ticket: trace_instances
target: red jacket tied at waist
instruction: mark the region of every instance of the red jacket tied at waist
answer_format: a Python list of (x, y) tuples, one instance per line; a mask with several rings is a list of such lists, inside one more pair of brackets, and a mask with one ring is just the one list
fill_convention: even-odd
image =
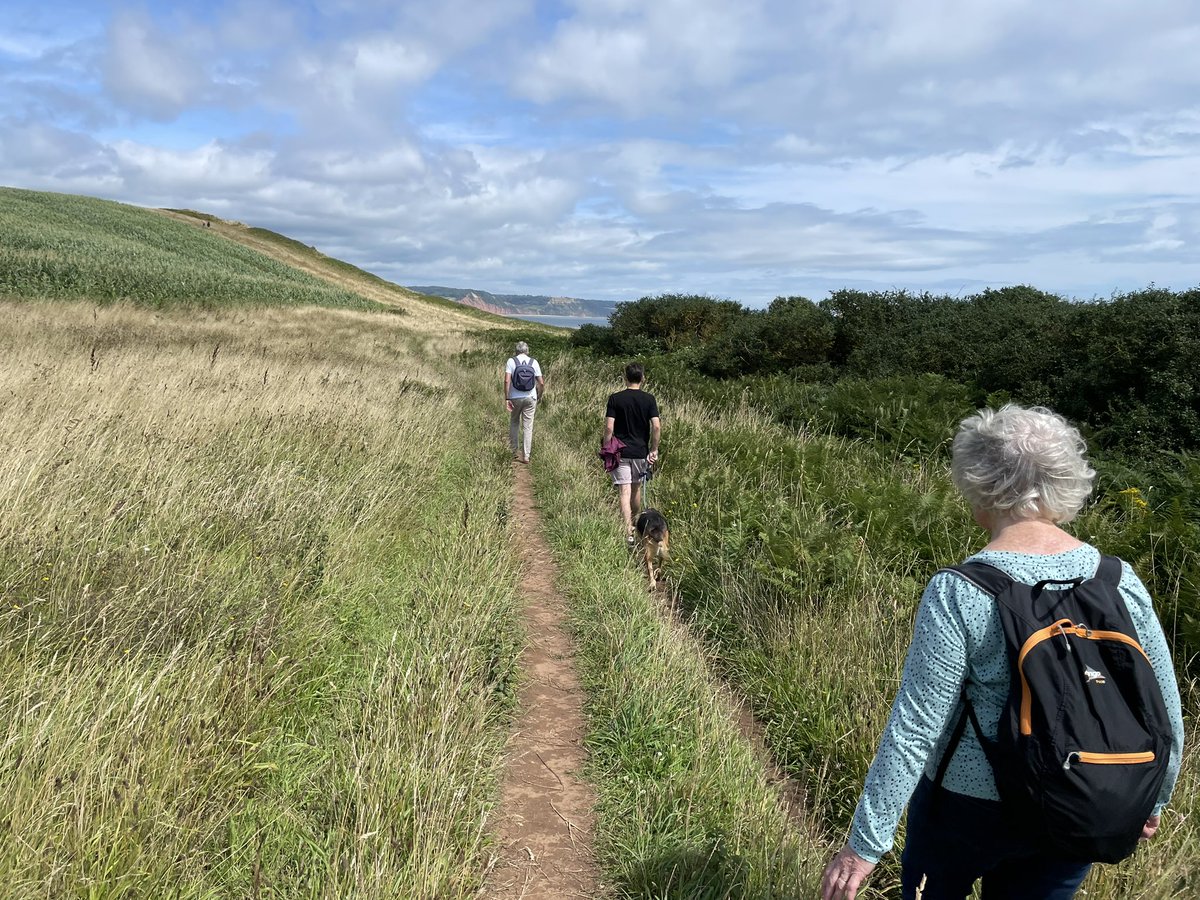
[(611, 472), (619, 465), (621, 458), (621, 451), (625, 446), (623, 442), (613, 435), (604, 441), (598, 454), (603, 463), (606, 472)]

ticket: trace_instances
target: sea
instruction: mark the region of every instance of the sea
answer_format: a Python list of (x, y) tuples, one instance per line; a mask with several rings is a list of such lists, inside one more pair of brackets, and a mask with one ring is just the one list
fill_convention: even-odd
[(574, 329), (586, 324), (594, 324), (600, 326), (605, 326), (609, 323), (606, 317), (573, 316), (555, 315), (519, 315), (515, 314), (509, 317), (560, 327)]

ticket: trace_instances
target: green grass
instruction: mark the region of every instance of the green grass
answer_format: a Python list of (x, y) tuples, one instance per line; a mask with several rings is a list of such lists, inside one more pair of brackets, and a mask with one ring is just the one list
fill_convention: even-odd
[(559, 423), (572, 399), (556, 393), (554, 402), (539, 414), (539, 429), (556, 437), (542, 440), (535, 470), (538, 500), (561, 573), (559, 585), (569, 598), (587, 700), (589, 773), (599, 792), (597, 843), (605, 880), (618, 897), (695, 898), (785, 898), (807, 896), (825, 860), (785, 817), (774, 788), (766, 783), (763, 766), (732, 722), (730, 700), (712, 678), (702, 647), (672, 622), (634, 568), (620, 536), (606, 484), (588, 458), (559, 441)]
[(367, 309), (376, 305), (351, 291), (338, 288), (213, 233), (152, 211), (92, 198), (0, 188), (0, 297), (82, 299), (100, 303), (127, 302), (160, 309), (178, 305), (213, 308), (253, 305), (316, 305)]
[[(688, 624), (681, 628), (650, 595), (621, 543), (611, 493), (595, 459), (605, 394), (620, 387), (618, 366), (565, 353), (561, 333), (531, 323), (467, 333), (444, 325), (441, 310), (467, 311), (449, 301), (399, 317), (373, 315), (376, 305), (194, 225), (107, 202), (0, 188), (0, 364), (0, 664), (0, 819), (17, 838), (0, 844), (0, 872), (8, 897), (466, 897), (476, 895), (489, 853), (487, 829), (511, 722), (520, 633), (518, 559), (509, 525), (510, 479), (497, 400), (500, 366), (513, 341), (524, 335), (547, 370), (551, 393), (539, 412), (536, 490), (579, 641), (604, 882), (617, 897), (706, 898), (811, 897), (823, 863), (842, 840), (891, 703), (917, 600), (928, 575), (982, 541), (946, 478), (941, 417), (964, 399), (938, 382), (857, 383), (800, 390), (768, 380), (743, 392), (663, 378), (664, 459), (651, 499), (672, 520), (673, 578)], [(1151, 586), (1180, 649), (1195, 625), (1198, 548), (1194, 483), (1163, 499), (1112, 466), (1099, 502), (1078, 522), (1079, 534), (1132, 561)], [(1099, 869), (1086, 885), (1089, 899), (1188, 897), (1199, 892), (1198, 756), (1191, 750), (1161, 835), (1124, 865)], [(753, 751), (732, 722), (723, 679), (749, 700), (774, 755), (806, 790), (806, 821), (789, 822)], [(251, 235), (351, 283), (401, 290), (280, 235), (250, 228)], [(894, 856), (875, 875), (863, 899), (897, 896)], [(1184, 677), (1185, 707), (1193, 731), (1199, 689)]]
[[(905, 446), (798, 433), (736, 397), (712, 406), (668, 389), (657, 393), (664, 422), (662, 474), (650, 486), (652, 502), (671, 520), (674, 563), (669, 567), (692, 631), (712, 655), (712, 667), (749, 699), (777, 759), (804, 785), (816, 841), (809, 854), (842, 841), (894, 697), (920, 591), (937, 567), (962, 558), (985, 541), (950, 483), (944, 456), (915, 454)], [(1082, 536), (1130, 559), (1154, 588), (1167, 629), (1174, 630), (1173, 613), (1190, 594), (1197, 550), (1185, 516), (1155, 513), (1114, 490), (1086, 513), (1076, 527)], [(1200, 877), (1195, 805), (1198, 759), (1190, 752), (1177, 791), (1171, 827), (1122, 867), (1101, 867), (1088, 883), (1089, 898), (1169, 897)], [(574, 492), (598, 443), (604, 396), (616, 387), (612, 366), (568, 354), (552, 361), (555, 414), (545, 418), (557, 442), (569, 448), (579, 470), (557, 487)], [(871, 896), (897, 896), (897, 867), (892, 854), (874, 876)], [(1184, 677), (1185, 712), (1193, 722), (1199, 700), (1195, 683)], [(1177, 667), (1186, 675), (1185, 644), (1177, 643)], [(592, 565), (603, 571), (614, 561), (600, 552)]]

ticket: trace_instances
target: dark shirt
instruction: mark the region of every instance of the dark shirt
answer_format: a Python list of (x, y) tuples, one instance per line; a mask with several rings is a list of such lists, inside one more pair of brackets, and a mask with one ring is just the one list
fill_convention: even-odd
[(649, 451), (649, 443), (651, 432), (651, 419), (660, 416), (655, 397), (642, 390), (626, 389), (609, 396), (605, 415), (614, 419), (614, 435), (626, 445), (621, 452), (622, 459), (646, 459)]

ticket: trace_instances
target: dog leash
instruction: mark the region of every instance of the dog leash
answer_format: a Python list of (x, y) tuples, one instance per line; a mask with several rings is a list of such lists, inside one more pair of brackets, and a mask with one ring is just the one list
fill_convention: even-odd
[(643, 510), (649, 506), (648, 497), (648, 485), (653, 476), (653, 468), (649, 468), (638, 476), (641, 483), (641, 503)]

